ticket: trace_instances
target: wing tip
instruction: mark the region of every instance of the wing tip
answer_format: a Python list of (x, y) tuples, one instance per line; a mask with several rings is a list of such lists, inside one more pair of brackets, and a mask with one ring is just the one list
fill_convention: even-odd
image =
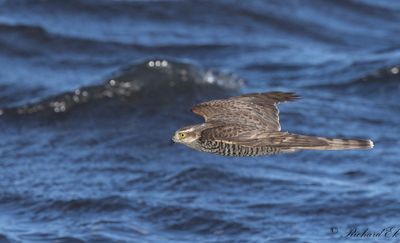
[(295, 92), (284, 92), (279, 91), (275, 92), (270, 92), (275, 96), (274, 98), (279, 102), (295, 101), (302, 98), (302, 97)]
[(288, 96), (290, 101), (292, 101), (296, 100), (301, 99), (301, 96), (299, 95), (295, 92), (288, 92), (286, 93)]

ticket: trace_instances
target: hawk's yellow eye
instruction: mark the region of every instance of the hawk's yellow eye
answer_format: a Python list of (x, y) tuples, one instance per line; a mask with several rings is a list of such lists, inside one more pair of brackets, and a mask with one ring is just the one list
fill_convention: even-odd
[(178, 133), (179, 140), (180, 139), (184, 139), (186, 137), (186, 133), (182, 132)]

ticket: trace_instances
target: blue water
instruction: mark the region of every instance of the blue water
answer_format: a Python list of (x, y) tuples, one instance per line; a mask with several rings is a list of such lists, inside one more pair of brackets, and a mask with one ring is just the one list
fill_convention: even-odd
[[(0, 242), (313, 242), (398, 241), (400, 237), (366, 237), (346, 236), (351, 229), (377, 231), (393, 226), (400, 227), (400, 156), (398, 135), (400, 131), (400, 4), (396, 1), (353, 0), (341, 1), (192, 1), (56, 1), (0, 0)], [(280, 105), (282, 129), (296, 133), (334, 137), (371, 138), (375, 143), (375, 149), (366, 151), (313, 151), (256, 158), (227, 158), (198, 152), (170, 142), (173, 131), (185, 125), (201, 122), (201, 118), (190, 113), (190, 107), (197, 102), (251, 92), (276, 91), (294, 91), (303, 97), (300, 101)]]

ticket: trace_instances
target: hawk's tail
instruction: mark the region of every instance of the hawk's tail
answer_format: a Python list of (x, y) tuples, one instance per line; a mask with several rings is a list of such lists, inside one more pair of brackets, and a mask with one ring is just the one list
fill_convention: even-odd
[(291, 134), (290, 137), (291, 142), (294, 148), (298, 149), (311, 150), (340, 150), (363, 149), (370, 149), (374, 147), (373, 140), (351, 139), (343, 139), (331, 138), (317, 137)]

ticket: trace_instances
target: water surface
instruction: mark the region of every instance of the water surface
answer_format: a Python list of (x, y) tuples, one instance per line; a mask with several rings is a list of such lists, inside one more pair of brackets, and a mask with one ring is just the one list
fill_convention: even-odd
[[(377, 230), (397, 225), (400, 214), (399, 181), (400, 87), (400, 5), (392, 1), (353, 0), (349, 1), (249, 1), (192, 1), (21, 1), (1, 0), (0, 5), (0, 101), (1, 106), (0, 127), (0, 241), (5, 242), (332, 242), (340, 240), (354, 242), (354, 238), (343, 237), (350, 228)], [(354, 138), (372, 138), (376, 145), (372, 151), (306, 152), (267, 157), (245, 158), (228, 158), (197, 152), (169, 142), (173, 132), (182, 126), (202, 121), (190, 111), (190, 107), (198, 102), (242, 93), (276, 91), (295, 91), (304, 98), (298, 101), (280, 105), (282, 129), (304, 134)], [(332, 233), (332, 227), (337, 227), (339, 232)], [(393, 239), (374, 238), (373, 241)]]

